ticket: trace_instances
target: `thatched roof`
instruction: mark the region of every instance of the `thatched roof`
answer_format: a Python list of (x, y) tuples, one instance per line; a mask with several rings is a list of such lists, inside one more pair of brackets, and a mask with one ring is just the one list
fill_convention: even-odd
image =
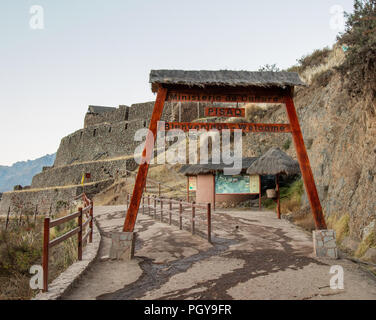
[(219, 71), (207, 71), (203, 70), (199, 71), (169, 70), (151, 70), (150, 75), (150, 82), (152, 85), (152, 91), (156, 92), (159, 84), (168, 84), (183, 85), (191, 87), (196, 86), (203, 88), (207, 86), (250, 87), (277, 87), (300, 86), (306, 86), (297, 73), (293, 72), (262, 72), (240, 71), (221, 70)]
[[(183, 165), (179, 171), (179, 172), (184, 174), (188, 176), (194, 176), (200, 174), (213, 174), (217, 172), (221, 172), (225, 170), (226, 169), (230, 170), (233, 166), (233, 164), (229, 165), (223, 163), (223, 162), (219, 164), (212, 164), (210, 159), (208, 164), (196, 164), (192, 165), (186, 164), (188, 165)], [(252, 163), (258, 159), (259, 158), (255, 158), (250, 157), (246, 158), (242, 158), (242, 166), (241, 171), (245, 171)]]
[(272, 148), (262, 156), (252, 163), (250, 167), (246, 170), (248, 174), (271, 175), (284, 174), (288, 175), (292, 175), (300, 173), (299, 164), (289, 156), (278, 148)]
[(113, 107), (97, 106), (89, 105), (88, 109), (88, 113), (93, 113), (98, 114), (102, 113), (109, 112), (116, 110), (117, 109)]

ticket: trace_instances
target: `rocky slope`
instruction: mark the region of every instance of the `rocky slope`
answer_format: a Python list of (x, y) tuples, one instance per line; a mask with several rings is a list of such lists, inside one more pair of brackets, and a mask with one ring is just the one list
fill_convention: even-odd
[[(375, 179), (376, 171), (376, 104), (371, 95), (351, 97), (344, 88), (344, 81), (334, 69), (330, 68), (320, 74), (326, 73), (327, 77), (316, 77), (308, 88), (298, 88), (295, 93), (295, 102), (311, 164), (325, 214), (329, 217), (335, 215), (340, 216), (348, 214), (350, 218), (349, 227), (349, 234), (356, 239), (361, 239), (368, 235), (374, 228), (376, 217), (376, 183)], [(259, 155), (272, 146), (278, 146), (283, 148), (292, 156), (296, 158), (294, 146), (289, 135), (280, 135), (260, 134), (252, 136), (245, 140), (244, 152), (246, 156)], [(257, 121), (262, 122), (288, 122), (283, 105), (279, 108), (266, 113)], [(304, 205), (308, 205), (307, 200)]]

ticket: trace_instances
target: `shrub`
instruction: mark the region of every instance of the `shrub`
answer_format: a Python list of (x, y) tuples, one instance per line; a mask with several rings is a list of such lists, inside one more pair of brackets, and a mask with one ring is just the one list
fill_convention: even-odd
[(289, 149), (291, 145), (291, 141), (289, 138), (283, 145), (282, 147), (284, 151), (285, 149), (285, 151)]
[(346, 14), (346, 31), (341, 35), (338, 38), (340, 44), (348, 47), (345, 61), (338, 69), (344, 75), (348, 76), (349, 80), (347, 88), (351, 93), (363, 93), (371, 89), (374, 95), (376, 94), (376, 0), (355, 0), (354, 5), (354, 13), (350, 14)]

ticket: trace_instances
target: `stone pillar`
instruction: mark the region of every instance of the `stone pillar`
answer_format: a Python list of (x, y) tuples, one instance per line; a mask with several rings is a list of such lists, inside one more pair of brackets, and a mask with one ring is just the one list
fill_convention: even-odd
[(136, 233), (132, 232), (113, 232), (112, 235), (112, 245), (110, 251), (110, 259), (115, 260), (130, 260), (133, 258), (134, 254), (134, 249), (136, 237)]
[(338, 251), (336, 243), (336, 235), (334, 230), (315, 230), (317, 231), (313, 231), (313, 238), (314, 252), (317, 257), (326, 257), (334, 259), (338, 259)]

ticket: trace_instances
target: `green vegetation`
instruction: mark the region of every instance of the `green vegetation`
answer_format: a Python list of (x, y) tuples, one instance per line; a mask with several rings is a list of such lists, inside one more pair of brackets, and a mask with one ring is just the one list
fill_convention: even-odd
[(355, 93), (364, 93), (372, 89), (375, 97), (376, 95), (376, 0), (355, 0), (354, 5), (354, 13), (350, 14), (346, 14), (346, 31), (338, 37), (339, 44), (347, 48), (345, 61), (338, 69), (345, 75), (349, 75), (349, 82), (347, 87), (350, 92)]
[[(303, 194), (304, 190), (303, 185), (303, 181), (300, 179), (280, 188), (281, 209), (281, 213), (284, 214), (293, 212), (299, 210), (301, 206), (301, 198)], [(263, 199), (262, 201), (263, 207), (274, 210), (276, 207), (276, 202), (271, 199)]]
[(290, 139), (286, 140), (286, 141), (283, 145), (283, 147), (282, 145), (283, 150), (287, 151), (290, 147), (291, 145), (291, 140)]

